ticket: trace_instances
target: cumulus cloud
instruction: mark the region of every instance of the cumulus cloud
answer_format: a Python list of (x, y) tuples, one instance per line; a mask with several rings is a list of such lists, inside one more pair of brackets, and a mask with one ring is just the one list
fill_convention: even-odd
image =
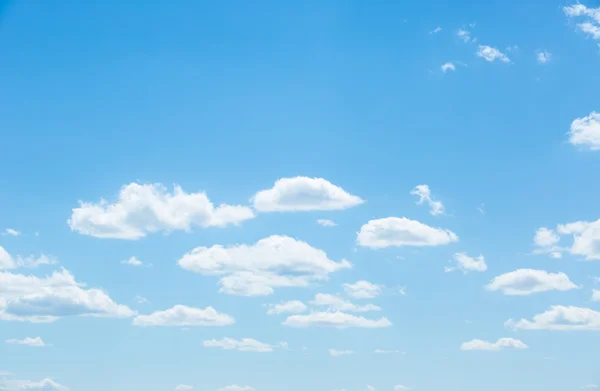
[(123, 264), (138, 267), (142, 266), (145, 264), (140, 260), (138, 259), (134, 256), (131, 257), (127, 259), (120, 262)]
[(460, 252), (454, 254), (455, 267), (446, 267), (444, 271), (450, 272), (456, 270), (460, 270), (466, 273), (472, 271), (483, 272), (487, 270), (487, 266), (484, 258), (482, 254), (476, 257), (470, 257), (465, 253)]
[(432, 227), (414, 220), (405, 218), (389, 217), (384, 219), (371, 220), (366, 224), (362, 226), (360, 231), (357, 236), (357, 243), (362, 246), (373, 248), (397, 247), (408, 246), (434, 246), (450, 244), (459, 240), (458, 236), (451, 231)]
[(34, 347), (44, 347), (49, 346), (40, 338), (42, 337), (29, 338), (31, 337), (27, 337), (21, 340), (17, 339), (9, 339), (5, 341), (7, 344), (11, 344), (24, 345)]
[[(432, 198), (430, 189), (428, 185), (425, 184), (416, 186), (411, 192), (411, 194), (420, 197), (416, 204), (420, 205), (426, 202), (430, 208), (430, 214), (435, 215), (444, 214), (444, 208), (443, 204), (439, 201), (434, 201)], [(453, 63), (448, 63), (443, 65), (442, 69), (445, 73), (448, 69), (455, 70)], [(447, 66), (447, 69), (443, 68)]]
[(345, 191), (342, 187), (337, 186), (322, 178), (298, 177), (278, 179), (271, 189), (263, 190), (256, 193), (251, 199), (255, 209), (261, 212), (281, 212), (314, 211), (341, 210), (351, 208), (364, 203), (362, 199)]
[(121, 318), (134, 316), (135, 312), (123, 305), (116, 304), (104, 291), (97, 289), (87, 289), (84, 284), (78, 283), (69, 271), (62, 269), (54, 272), (49, 276), (41, 278), (35, 276), (5, 272), (0, 272), (0, 320), (17, 321), (25, 321), (39, 323), (53, 322), (62, 317), (71, 316), (114, 317)]
[(317, 222), (320, 225), (326, 227), (333, 227), (338, 225), (334, 222), (334, 221), (326, 219), (318, 219)]
[(169, 309), (162, 311), (157, 311), (147, 315), (139, 315), (134, 318), (133, 325), (146, 327), (155, 326), (227, 326), (235, 323), (235, 319), (227, 314), (217, 312), (213, 307), (207, 307), (203, 309), (181, 305), (177, 305)]
[(354, 354), (354, 352), (350, 350), (341, 350), (329, 349), (329, 354), (333, 357), (338, 357), (346, 355), (350, 355)]
[(461, 345), (460, 349), (466, 351), (473, 350), (496, 351), (506, 349), (526, 349), (529, 347), (524, 343), (518, 339), (508, 338), (501, 338), (494, 342), (489, 342), (477, 339), (471, 340), (473, 341), (466, 342)]
[[(592, 222), (582, 221), (578, 221), (566, 224), (559, 224), (556, 229), (556, 232), (544, 227), (537, 230), (534, 240), (535, 249), (533, 253), (548, 253), (555, 258), (560, 258), (563, 252), (567, 252), (571, 254), (581, 256), (588, 260), (600, 260), (600, 219)], [(558, 244), (562, 236), (572, 235), (573, 241), (572, 246), (559, 246)]]
[(557, 305), (551, 307), (546, 311), (540, 314), (535, 315), (532, 320), (522, 319), (517, 321), (512, 319), (505, 322), (505, 326), (513, 329), (532, 330), (554, 330), (561, 331), (600, 330), (600, 313), (590, 309), (571, 306), (563, 306)]
[(67, 387), (56, 382), (49, 378), (46, 378), (40, 381), (21, 380), (13, 379), (9, 377), (4, 377), (0, 376), (0, 390), (7, 391), (39, 390), (42, 391), (70, 391)]
[(174, 186), (174, 190), (171, 194), (165, 187), (159, 184), (145, 184), (131, 183), (122, 187), (118, 199), (115, 203), (109, 203), (105, 200), (96, 203), (80, 202), (79, 207), (73, 209), (68, 223), (72, 230), (82, 234), (100, 238), (128, 239), (132, 240), (144, 237), (150, 233), (161, 231), (168, 232), (179, 230), (189, 231), (194, 227), (224, 227), (230, 225), (238, 225), (244, 221), (254, 217), (253, 211), (248, 207), (243, 206), (222, 204), (216, 207), (210, 201), (205, 193), (187, 193), (179, 186)]
[(371, 299), (376, 297), (380, 295), (382, 291), (383, 286), (374, 284), (370, 282), (364, 280), (360, 280), (353, 284), (345, 283), (343, 285), (346, 294), (350, 297), (357, 299)]
[(241, 244), (228, 247), (217, 245), (210, 247), (198, 247), (183, 256), (178, 262), (183, 269), (209, 276), (213, 275), (222, 276), (219, 282), (221, 286), (221, 292), (234, 295), (247, 296), (261, 296), (273, 294), (274, 288), (289, 287), (307, 287), (311, 282), (327, 280), (330, 273), (353, 267), (347, 260), (336, 262), (328, 258), (324, 251), (312, 247), (305, 242), (285, 236), (274, 235), (263, 239), (252, 245)]
[(230, 385), (219, 389), (218, 391), (255, 391), (254, 388), (253, 388), (249, 386)]
[(552, 58), (552, 54), (549, 52), (545, 50), (538, 50), (536, 53), (536, 58), (538, 63), (543, 65), (544, 64), (549, 63)]
[(489, 62), (493, 62), (497, 60), (503, 62), (510, 62), (510, 58), (496, 48), (485, 45), (479, 45), (476, 54), (478, 56)]
[(573, 145), (589, 149), (589, 150), (596, 151), (600, 150), (600, 113), (593, 111), (587, 116), (581, 118), (577, 118), (572, 121), (568, 135), (569, 137), (568, 141)]
[(282, 302), (278, 304), (271, 305), (267, 313), (269, 315), (276, 315), (284, 313), (293, 313), (295, 314), (304, 312), (307, 310), (307, 306), (303, 302), (296, 300), (291, 300), (293, 301)]
[(579, 288), (569, 278), (565, 273), (550, 273), (542, 270), (526, 269), (519, 269), (496, 277), (485, 287), (491, 291), (499, 291), (506, 295), (530, 295), (536, 293), (545, 292), (554, 290), (559, 291), (566, 291)]
[(324, 306), (328, 307), (328, 311), (366, 312), (371, 311), (379, 311), (382, 309), (376, 305), (370, 304), (360, 306), (334, 295), (318, 293), (316, 294), (314, 300), (310, 303), (316, 306)]
[(339, 311), (337, 312), (315, 312), (305, 315), (293, 315), (288, 317), (283, 323), (283, 325), (300, 328), (313, 327), (329, 327), (341, 329), (350, 328), (382, 328), (391, 326), (392, 324), (387, 318), (383, 317), (377, 320), (368, 319), (361, 316), (356, 316)]
[(224, 338), (220, 340), (213, 339), (204, 341), (204, 347), (213, 348), (220, 348), (226, 350), (236, 350), (242, 352), (256, 352), (260, 353), (273, 352), (278, 347), (287, 347), (287, 343), (281, 343), (277, 345), (272, 345), (260, 342), (254, 339), (246, 338), (239, 340), (228, 338)]
[(568, 17), (575, 18), (579, 18), (581, 22), (577, 24), (577, 28), (594, 40), (600, 40), (600, 8), (590, 8), (582, 4), (578, 3), (573, 5), (564, 7), (563, 10)]

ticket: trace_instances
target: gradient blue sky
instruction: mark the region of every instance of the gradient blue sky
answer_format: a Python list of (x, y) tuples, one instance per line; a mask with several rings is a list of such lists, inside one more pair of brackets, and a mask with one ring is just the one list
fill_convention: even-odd
[[(600, 342), (600, 272), (600, 180), (600, 101), (600, 3), (553, 1), (214, 1), (0, 1), (0, 231), (0, 386), (0, 390), (160, 391), (177, 389), (252, 391), (413, 390), (566, 391), (600, 384), (597, 348)], [(188, 271), (177, 262), (196, 247), (243, 245), (237, 264), (218, 275)], [(174, 319), (156, 316), (178, 304), (203, 311), (209, 306), (236, 323), (209, 327), (184, 325), (188, 312)], [(206, 347), (204, 341), (249, 338), (271, 346), (272, 353)], [(353, 312), (348, 302), (343, 309), (313, 304), (316, 294), (329, 294), (358, 306), (377, 305), (381, 311)], [(351, 297), (342, 285), (366, 280), (380, 288), (371, 300)], [(266, 314), (272, 304), (299, 299), (308, 307), (304, 313)], [(337, 327), (313, 319), (334, 314), (349, 322), (380, 321), (377, 327)], [(288, 237), (276, 254), (251, 247), (260, 240), (275, 241), (273, 234)], [(251, 289), (227, 293), (218, 282), (229, 275), (238, 285), (260, 279)], [(228, 225), (206, 203), (202, 191), (214, 205), (241, 205), (227, 212)], [(79, 284), (40, 284), (54, 272), (73, 277)], [(410, 192), (426, 183), (433, 205)], [(298, 279), (292, 287), (273, 287), (275, 278)], [(122, 188), (137, 198), (128, 203), (118, 197)], [(324, 262), (337, 270), (314, 272)], [(290, 315), (308, 327), (291, 327)], [(354, 352), (336, 358), (329, 349)], [(337, 226), (320, 226), (318, 219), (332, 220)], [(142, 266), (121, 263), (134, 256)], [(256, 266), (269, 257), (274, 267)], [(173, 199), (174, 184), (183, 190)]]

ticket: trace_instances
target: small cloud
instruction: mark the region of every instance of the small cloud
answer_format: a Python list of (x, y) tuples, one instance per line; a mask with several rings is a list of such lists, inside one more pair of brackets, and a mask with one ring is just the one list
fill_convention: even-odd
[(373, 351), (376, 354), (400, 354), (404, 355), (407, 353), (399, 350), (389, 350), (381, 349), (377, 349)]
[(394, 387), (394, 391), (405, 391), (410, 389), (409, 387), (402, 385), (397, 385), (395, 386)]
[(475, 339), (469, 342), (466, 342), (461, 345), (460, 349), (466, 351), (473, 350), (496, 351), (506, 349), (527, 349), (528, 347), (526, 344), (519, 340), (511, 338), (501, 338), (495, 342), (489, 342), (481, 340)]
[(133, 299), (139, 304), (144, 304), (149, 303), (149, 300), (142, 296), (138, 295)]
[(193, 386), (181, 384), (175, 387), (175, 391), (184, 391), (193, 390), (194, 388)]
[(508, 46), (506, 49), (507, 52), (518, 52), (519, 50), (519, 49), (518, 45), (511, 45), (513, 46)]
[(21, 234), (21, 232), (11, 228), (6, 228), (5, 231), (4, 235), (15, 236), (20, 236)]
[(594, 301), (600, 301), (600, 290), (593, 289), (592, 296), (591, 300)]
[(50, 346), (45, 343), (40, 337), (30, 338), (31, 337), (27, 337), (22, 340), (14, 339), (9, 339), (5, 341), (7, 344), (11, 344), (24, 345), (32, 347), (43, 347)]
[(489, 62), (493, 62), (497, 60), (507, 63), (511, 61), (505, 54), (501, 52), (496, 48), (490, 46), (484, 45), (479, 45), (478, 50), (476, 53), (477, 56), (480, 57)]
[[(444, 213), (444, 208), (443, 204), (439, 201), (434, 201), (431, 194), (431, 191), (428, 185), (425, 184), (416, 186), (409, 194), (418, 196), (419, 200), (417, 201), (417, 205), (420, 205), (424, 203), (428, 204), (430, 208), (430, 214), (436, 216)], [(451, 66), (454, 67), (454, 65)]]
[(483, 272), (487, 270), (487, 266), (484, 258), (482, 254), (477, 257), (470, 257), (465, 253), (455, 253), (454, 258), (456, 265), (455, 267), (446, 267), (444, 270), (447, 272), (451, 272), (455, 270), (462, 270), (465, 274), (471, 271)]
[(464, 29), (459, 29), (456, 34), (462, 40), (467, 43), (475, 43), (476, 41), (476, 39), (471, 36), (471, 32), (468, 31)]
[(598, 385), (594, 384), (588, 384), (584, 386), (581, 388), (588, 389), (595, 389), (600, 388)]
[(538, 63), (543, 65), (551, 61), (552, 55), (551, 53), (545, 50), (538, 50), (536, 53), (536, 58)]
[(134, 256), (133, 256), (128, 259), (121, 261), (121, 264), (123, 264), (138, 267), (144, 266), (144, 263), (140, 260), (138, 259)]
[(329, 349), (329, 354), (333, 357), (338, 357), (346, 355), (350, 355), (354, 354), (354, 352), (350, 350), (341, 350)]
[(337, 222), (336, 224), (334, 221), (326, 219), (319, 219), (317, 220), (317, 224), (318, 224), (325, 227), (332, 227), (337, 226)]
[(448, 71), (455, 71), (456, 69), (455, 65), (451, 62), (447, 62), (441, 66), (441, 68), (442, 72), (446, 73)]
[(439, 26), (428, 33), (431, 35), (433, 35), (438, 33), (442, 31), (442, 28)]
[(485, 215), (485, 205), (482, 203), (481, 205), (477, 207), (477, 210), (483, 215)]

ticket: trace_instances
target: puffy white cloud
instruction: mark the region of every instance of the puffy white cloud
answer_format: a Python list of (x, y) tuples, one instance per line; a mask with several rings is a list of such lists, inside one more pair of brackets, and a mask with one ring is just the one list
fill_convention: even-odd
[(322, 178), (299, 177), (285, 178), (277, 180), (271, 189), (259, 191), (251, 199), (255, 209), (261, 212), (279, 212), (341, 210), (351, 208), (364, 203), (361, 198), (348, 193), (343, 189)]
[(600, 40), (600, 8), (590, 8), (582, 4), (578, 3), (573, 5), (564, 7), (563, 10), (568, 17), (578, 17), (585, 18), (585, 22), (579, 23), (577, 24), (577, 28), (595, 40)]
[(145, 264), (140, 260), (138, 259), (134, 256), (131, 257), (125, 260), (122, 260), (121, 263), (122, 264), (138, 267), (142, 266)]
[(560, 291), (566, 291), (579, 288), (569, 278), (566, 274), (561, 272), (557, 273), (550, 273), (542, 270), (526, 269), (520, 269), (500, 275), (494, 278), (486, 287), (489, 291), (499, 291), (506, 295), (529, 295), (537, 293), (555, 290)]
[(592, 301), (600, 301), (600, 290), (598, 290), (594, 289), (592, 293)]
[(540, 50), (536, 52), (536, 58), (538, 63), (541, 64), (545, 64), (551, 61), (552, 57), (552, 54), (549, 52), (545, 50)]
[(256, 339), (245, 338), (238, 340), (230, 338), (224, 338), (220, 340), (213, 339), (204, 341), (204, 346), (211, 348), (221, 348), (225, 350), (236, 350), (242, 352), (259, 352), (257, 353), (273, 352), (278, 347), (287, 347), (287, 343), (281, 343), (275, 346), (257, 341)]
[(358, 299), (371, 299), (376, 297), (380, 295), (382, 291), (383, 286), (374, 284), (370, 282), (364, 280), (360, 280), (353, 284), (346, 283), (342, 284), (347, 295), (353, 298)]
[(304, 312), (307, 310), (307, 306), (303, 302), (296, 300), (291, 300), (293, 301), (282, 302), (278, 304), (271, 305), (269, 310), (267, 312), (268, 315), (276, 315), (284, 313), (295, 313), (295, 314)]
[(27, 337), (21, 340), (17, 339), (9, 339), (5, 341), (8, 344), (13, 344), (24, 345), (34, 347), (44, 347), (49, 346), (40, 338), (42, 337), (29, 338), (31, 337)]
[(0, 247), (0, 270), (4, 270), (16, 268), (17, 266), (14, 260), (10, 254), (1, 246)]
[(504, 62), (510, 62), (510, 58), (496, 48), (485, 45), (479, 45), (476, 54), (477, 56), (482, 58), (489, 62), (493, 62), (497, 60)]
[(445, 62), (441, 67), (442, 72), (446, 73), (448, 71), (455, 71), (456, 69), (455, 65), (451, 62)]
[(570, 126), (570, 131), (568, 132), (569, 142), (573, 145), (587, 148), (593, 151), (597, 151), (600, 150), (600, 113), (593, 111), (587, 116), (573, 120)]
[(536, 232), (534, 239), (534, 244), (539, 247), (550, 247), (556, 245), (560, 240), (560, 238), (553, 230), (546, 227), (540, 227)]
[[(563, 252), (567, 252), (576, 255), (582, 256), (588, 260), (600, 260), (600, 219), (592, 222), (580, 221), (558, 225), (555, 232), (544, 227), (537, 230), (534, 243), (537, 247), (533, 253), (548, 253), (554, 258), (560, 258)], [(573, 243), (570, 247), (558, 246), (561, 237), (567, 235), (572, 235), (573, 239)], [(540, 235), (541, 231), (545, 235)]]
[(444, 271), (450, 272), (456, 270), (460, 270), (466, 273), (472, 271), (483, 272), (487, 270), (487, 266), (484, 258), (482, 254), (474, 258), (469, 256), (465, 253), (459, 253), (454, 254), (455, 267), (446, 267)]
[(467, 351), (470, 350), (475, 350), (496, 351), (504, 349), (526, 349), (529, 347), (524, 343), (518, 339), (508, 338), (501, 338), (494, 342), (489, 342), (477, 339), (467, 342), (463, 343), (459, 349)]
[(79, 207), (73, 209), (68, 223), (72, 230), (82, 234), (100, 238), (128, 239), (132, 240), (144, 237), (149, 233), (160, 231), (168, 232), (178, 230), (188, 231), (195, 227), (224, 227), (230, 225), (236, 225), (255, 216), (250, 207), (222, 204), (216, 207), (212, 204), (205, 193), (185, 193), (180, 186), (175, 185), (173, 193), (169, 193), (165, 186), (158, 184), (145, 184), (131, 183), (122, 187), (117, 202), (109, 203), (105, 200), (95, 203), (81, 202)]
[[(420, 197), (416, 204), (420, 205), (424, 203), (428, 204), (430, 208), (430, 213), (435, 216), (444, 213), (444, 208), (443, 204), (439, 201), (434, 201), (432, 198), (430, 188), (425, 184), (416, 186), (411, 192), (411, 194)], [(447, 63), (442, 66), (442, 69), (445, 73), (448, 69), (455, 70), (453, 63)]]
[(532, 330), (550, 330), (567, 331), (590, 330), (600, 330), (600, 313), (590, 309), (571, 306), (552, 306), (546, 311), (540, 314), (534, 316), (532, 321), (526, 319), (522, 319), (517, 321), (510, 319), (505, 323), (506, 327), (515, 329)]
[(203, 275), (226, 275), (220, 279), (221, 291), (229, 294), (247, 296), (271, 295), (276, 287), (304, 287), (315, 281), (327, 280), (330, 273), (353, 267), (347, 260), (336, 262), (328, 258), (324, 251), (312, 247), (305, 242), (285, 236), (274, 235), (263, 239), (252, 245), (241, 244), (228, 247), (217, 245), (210, 247), (198, 247), (183, 256), (178, 262), (183, 269), (199, 273)]
[(341, 350), (329, 349), (329, 354), (333, 357), (338, 357), (346, 355), (350, 355), (354, 354), (354, 352), (350, 350)]
[(116, 304), (104, 291), (97, 289), (87, 289), (84, 284), (78, 283), (69, 271), (62, 269), (44, 278), (29, 275), (0, 272), (0, 320), (17, 321), (26, 321), (39, 323), (52, 322), (62, 317), (69, 316), (124, 317), (134, 316), (135, 312), (123, 305)]
[(0, 376), (0, 390), (7, 391), (39, 390), (42, 391), (70, 391), (67, 387), (58, 383), (49, 378), (46, 378), (40, 381), (19, 380)]
[(467, 43), (475, 43), (476, 41), (476, 39), (471, 36), (471, 32), (468, 31), (464, 29), (459, 29), (456, 34), (462, 40)]
[(204, 309), (197, 308), (180, 305), (176, 305), (173, 307), (163, 311), (157, 311), (147, 315), (139, 315), (134, 318), (133, 325), (146, 327), (153, 326), (227, 326), (235, 323), (235, 319), (227, 314), (217, 312), (214, 308), (209, 306)]
[(382, 328), (391, 326), (392, 324), (387, 318), (383, 317), (377, 320), (368, 319), (361, 316), (356, 316), (337, 311), (339, 312), (315, 312), (305, 315), (293, 315), (288, 317), (283, 323), (283, 325), (300, 328), (311, 327), (330, 327), (342, 329), (347, 328)]
[(317, 222), (320, 225), (326, 227), (333, 227), (338, 225), (334, 222), (334, 221), (326, 219), (318, 219)]
[(179, 384), (181, 385), (179, 385), (175, 387), (175, 391), (185, 391), (194, 389), (194, 387), (189, 385)]
[(219, 389), (218, 391), (255, 391), (253, 387), (248, 386), (230, 385)]
[(21, 232), (11, 228), (7, 228), (4, 233), (5, 235), (16, 236), (20, 236), (21, 234)]
[(370, 304), (359, 306), (349, 301), (343, 299), (338, 296), (328, 294), (316, 293), (314, 300), (310, 303), (316, 306), (327, 306), (329, 311), (339, 311), (358, 312), (379, 311), (382, 309), (376, 305)]
[(458, 236), (450, 230), (446, 230), (429, 226), (418, 221), (408, 219), (404, 217), (400, 218), (396, 217), (390, 217), (381, 219), (371, 220), (366, 224), (362, 226), (360, 231), (357, 235), (357, 243), (362, 246), (373, 248), (398, 247), (405, 246), (433, 246), (444, 245), (455, 242), (459, 240)]

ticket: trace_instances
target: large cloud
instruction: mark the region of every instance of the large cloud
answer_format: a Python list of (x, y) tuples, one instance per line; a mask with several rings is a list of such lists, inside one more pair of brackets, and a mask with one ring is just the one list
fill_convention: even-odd
[(405, 246), (432, 246), (445, 245), (459, 240), (458, 236), (450, 230), (446, 230), (429, 226), (418, 221), (412, 220), (406, 218), (390, 217), (386, 218), (373, 220), (362, 226), (360, 231), (357, 236), (357, 241), (359, 245), (372, 248), (398, 247)]
[(257, 192), (251, 199), (255, 209), (261, 212), (282, 212), (305, 211), (317, 211), (338, 210), (347, 209), (365, 203), (361, 198), (348, 193), (343, 189), (322, 178), (299, 177), (283, 178), (276, 181), (273, 188)]
[(97, 289), (87, 289), (84, 284), (78, 283), (69, 271), (62, 269), (44, 278), (29, 275), (0, 272), (0, 320), (37, 322), (35, 323), (52, 322), (64, 316), (126, 317), (134, 316), (135, 312), (123, 305), (116, 304), (104, 291)]
[(561, 291), (566, 291), (579, 288), (569, 278), (565, 273), (550, 273), (542, 270), (526, 269), (519, 269), (514, 271), (500, 275), (494, 278), (486, 287), (489, 291), (499, 291), (506, 295), (527, 295), (554, 290)]
[(600, 40), (600, 8), (589, 8), (582, 4), (578, 3), (573, 5), (564, 7), (563, 9), (566, 15), (570, 17), (575, 17), (582, 18), (583, 21), (577, 24), (577, 28), (585, 34), (595, 40)]
[(383, 317), (377, 320), (368, 319), (361, 316), (356, 316), (337, 311), (339, 312), (315, 312), (305, 315), (293, 315), (288, 317), (283, 323), (283, 325), (300, 328), (313, 327), (329, 327), (342, 329), (347, 328), (382, 328), (391, 326), (392, 324), (387, 318)]
[(147, 315), (139, 315), (134, 318), (133, 325), (146, 327), (155, 326), (225, 326), (235, 324), (235, 319), (228, 315), (217, 311), (212, 307), (207, 307), (203, 309), (181, 305), (177, 305), (169, 309), (162, 311), (157, 311)]
[[(550, 229), (543, 227), (537, 230), (534, 240), (535, 248), (534, 252), (539, 253), (548, 253), (557, 259), (564, 251), (576, 255), (581, 256), (588, 260), (600, 260), (600, 219), (592, 222), (582, 221), (578, 221), (566, 224), (559, 224), (556, 229), (556, 232)], [(572, 235), (573, 241), (571, 246), (560, 246), (560, 242), (563, 236), (567, 236)]]
[(595, 151), (600, 150), (600, 113), (592, 112), (588, 116), (581, 118), (576, 118), (571, 125), (569, 135), (569, 142), (574, 145), (588, 148)]
[(313, 281), (326, 280), (330, 273), (352, 267), (346, 259), (336, 262), (328, 258), (324, 251), (314, 248), (304, 242), (285, 236), (274, 235), (263, 239), (252, 245), (241, 244), (228, 247), (217, 245), (210, 247), (198, 247), (183, 256), (178, 262), (183, 269), (199, 273), (203, 275), (219, 275), (223, 276), (220, 281), (221, 291), (229, 294), (247, 296), (256, 296), (273, 294), (274, 288), (283, 287), (303, 287), (308, 285)]
[(467, 342), (463, 343), (460, 348), (462, 350), (477, 350), (492, 351), (496, 351), (504, 349), (526, 349), (529, 347), (524, 343), (518, 339), (508, 338), (501, 338), (495, 342), (489, 342), (477, 339)]
[(550, 330), (567, 331), (590, 330), (600, 330), (600, 313), (591, 309), (572, 306), (562, 306), (558, 305), (550, 307), (547, 311), (540, 314), (535, 315), (532, 320), (522, 319), (517, 321), (512, 319), (508, 320), (505, 324), (506, 326), (514, 329), (533, 330)]
[(224, 227), (228, 225), (236, 225), (255, 216), (250, 207), (222, 204), (216, 207), (212, 204), (205, 193), (185, 193), (180, 186), (174, 186), (174, 193), (169, 193), (165, 187), (159, 184), (143, 184), (131, 183), (122, 187), (117, 202), (111, 204), (104, 200), (97, 203), (80, 202), (80, 206), (73, 209), (71, 218), (67, 221), (72, 230), (82, 234), (102, 238), (129, 239), (139, 239), (152, 232), (162, 231), (167, 232), (178, 230), (183, 230), (187, 231), (194, 227)]

